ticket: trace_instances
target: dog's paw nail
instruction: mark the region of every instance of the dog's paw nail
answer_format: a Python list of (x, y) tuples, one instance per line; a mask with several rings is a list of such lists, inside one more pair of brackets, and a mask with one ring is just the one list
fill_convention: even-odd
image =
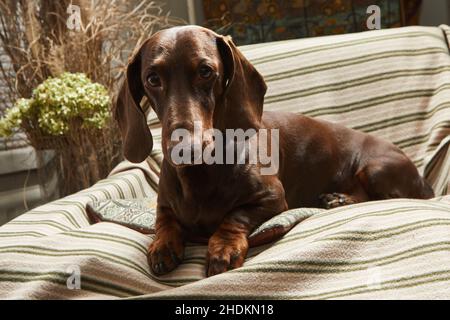
[(225, 260), (220, 258), (214, 257), (210, 260), (209, 265), (209, 267), (207, 271), (207, 275), (208, 277), (216, 275), (224, 272), (227, 271), (229, 263)]
[(175, 252), (172, 252), (170, 253), (172, 261), (176, 264), (178, 265), (179, 264), (182, 262), (180, 258), (177, 256)]
[(169, 242), (158, 241), (151, 244), (148, 251), (148, 260), (150, 267), (154, 274), (158, 275), (162, 275), (167, 273), (171, 271), (177, 267), (182, 261), (184, 249), (184, 245), (180, 242), (175, 245)]
[(237, 251), (233, 253), (230, 257), (230, 265), (234, 265), (236, 262), (241, 256), (241, 252), (242, 251), (238, 250)]
[(216, 275), (242, 266), (244, 262), (248, 247), (246, 246), (236, 247), (230, 250), (230, 248), (224, 247), (218, 250), (214, 250), (215, 252), (213, 255), (208, 253), (206, 267), (206, 274), (208, 277)]
[(352, 204), (356, 202), (352, 199), (352, 198), (345, 195), (346, 194), (342, 194), (335, 192), (328, 194), (323, 194), (319, 196), (319, 200), (323, 208), (328, 209), (330, 209), (345, 205)]

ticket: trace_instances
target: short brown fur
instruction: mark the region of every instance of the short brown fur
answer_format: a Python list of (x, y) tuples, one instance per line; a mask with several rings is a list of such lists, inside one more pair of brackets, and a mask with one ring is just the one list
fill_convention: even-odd
[[(185, 241), (200, 237), (208, 239), (208, 248), (206, 274), (210, 276), (242, 266), (248, 249), (248, 236), (257, 226), (288, 208), (305, 207), (321, 207), (330, 208), (364, 201), (395, 198), (415, 198), (426, 199), (433, 196), (433, 192), (404, 153), (392, 144), (370, 135), (329, 122), (291, 113), (263, 112), (263, 104), (266, 85), (263, 78), (232, 42), (230, 38), (221, 36), (207, 29), (194, 26), (186, 26), (160, 31), (145, 42), (129, 64), (126, 78), (116, 105), (116, 116), (123, 136), (125, 157), (134, 162), (144, 161), (152, 148), (152, 138), (139, 104), (143, 96), (147, 96), (162, 125), (162, 144), (164, 156), (159, 185), (155, 239), (149, 248), (149, 263), (154, 273), (163, 274), (172, 270), (182, 261)], [(203, 128), (232, 129), (279, 129), (280, 166), (277, 174), (265, 176), (260, 174), (259, 165), (175, 165), (168, 156), (173, 145), (169, 136), (177, 127), (192, 130), (194, 121), (201, 121)], [(199, 76), (202, 64), (213, 71), (208, 78)], [(204, 147), (212, 141), (207, 137), (197, 143)]]

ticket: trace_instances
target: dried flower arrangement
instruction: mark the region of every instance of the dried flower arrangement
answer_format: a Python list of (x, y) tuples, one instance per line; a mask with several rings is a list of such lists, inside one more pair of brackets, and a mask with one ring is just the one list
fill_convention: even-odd
[[(165, 27), (184, 23), (180, 20), (164, 15), (161, 3), (149, 0), (136, 1), (102, 0), (57, 1), (49, 0), (0, 0), (0, 46), (8, 59), (0, 59), (0, 83), (6, 84), (7, 92), (0, 98), (0, 115), (5, 114), (0, 130), (3, 135), (11, 134), (18, 128), (25, 133), (28, 141), (36, 150), (52, 149), (56, 151), (58, 169), (60, 176), (60, 195), (66, 195), (87, 187), (106, 176), (122, 158), (120, 137), (116, 125), (110, 116), (110, 103), (114, 100), (124, 72), (128, 57), (136, 47), (154, 32)], [(81, 8), (79, 30), (70, 30), (66, 24), (68, 18), (67, 7), (73, 4)]]
[(97, 150), (101, 150), (105, 141), (100, 140), (110, 120), (110, 99), (107, 89), (101, 84), (93, 83), (83, 73), (64, 73), (58, 77), (47, 79), (34, 90), (31, 99), (20, 98), (14, 106), (6, 111), (5, 115), (0, 121), (0, 136), (9, 136), (18, 131), (25, 132), (31, 144), (37, 149), (54, 149), (60, 156), (71, 160), (71, 165), (62, 166), (63, 171), (60, 175), (64, 178), (71, 177), (74, 172), (78, 178), (74, 181), (72, 177), (71, 186), (66, 190), (81, 188), (100, 178), (102, 174), (108, 174), (99, 167)]

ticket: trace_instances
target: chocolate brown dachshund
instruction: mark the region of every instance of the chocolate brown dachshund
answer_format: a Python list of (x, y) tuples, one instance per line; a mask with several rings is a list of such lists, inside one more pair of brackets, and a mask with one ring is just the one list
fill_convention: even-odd
[[(263, 78), (230, 39), (198, 26), (186, 26), (162, 30), (148, 39), (130, 61), (125, 80), (118, 97), (115, 112), (123, 138), (125, 157), (132, 162), (143, 162), (152, 150), (153, 142), (140, 102), (145, 95), (162, 124), (162, 145), (164, 156), (160, 177), (157, 208), (156, 235), (148, 250), (149, 264), (154, 273), (160, 275), (173, 270), (183, 259), (185, 242), (200, 237), (207, 240), (206, 275), (211, 276), (242, 266), (247, 253), (249, 234), (259, 225), (288, 208), (305, 207), (322, 207), (329, 208), (367, 201), (394, 198), (414, 198), (425, 199), (433, 197), (433, 191), (404, 153), (392, 144), (376, 137), (325, 121), (291, 113), (262, 112), (266, 85)], [(170, 139), (173, 130), (183, 128), (192, 133), (195, 121), (200, 121), (203, 130), (212, 129), (279, 129), (279, 165), (277, 174), (261, 175), (261, 164), (176, 164), (170, 157), (175, 143)], [(193, 145), (202, 150), (215, 141), (205, 134), (200, 142), (194, 140)]]

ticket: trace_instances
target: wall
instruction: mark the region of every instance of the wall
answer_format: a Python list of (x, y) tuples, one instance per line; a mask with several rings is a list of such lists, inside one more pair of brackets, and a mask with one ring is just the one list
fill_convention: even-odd
[[(450, 24), (450, 0), (423, 0), (422, 8), (422, 12), (420, 20), (420, 25), (429, 26), (437, 26), (441, 24)], [(195, 10), (196, 15), (195, 19), (197, 24), (202, 24), (204, 19), (203, 15), (202, 0), (163, 0), (166, 9), (171, 11), (172, 15), (182, 18), (188, 22), (193, 23), (189, 20), (188, 3), (192, 3)]]
[(170, 11), (173, 16), (181, 18), (187, 22), (193, 25), (193, 21), (190, 19), (189, 14), (188, 6), (194, 7), (195, 16), (194, 21), (195, 19), (195, 24), (202, 24), (203, 20), (203, 13), (202, 0), (163, 0), (160, 2), (165, 3), (165, 9)]
[(421, 17), (420, 18), (420, 24), (426, 26), (437, 26), (441, 24), (450, 24), (449, 17), (450, 19), (450, 0), (423, 0)]

